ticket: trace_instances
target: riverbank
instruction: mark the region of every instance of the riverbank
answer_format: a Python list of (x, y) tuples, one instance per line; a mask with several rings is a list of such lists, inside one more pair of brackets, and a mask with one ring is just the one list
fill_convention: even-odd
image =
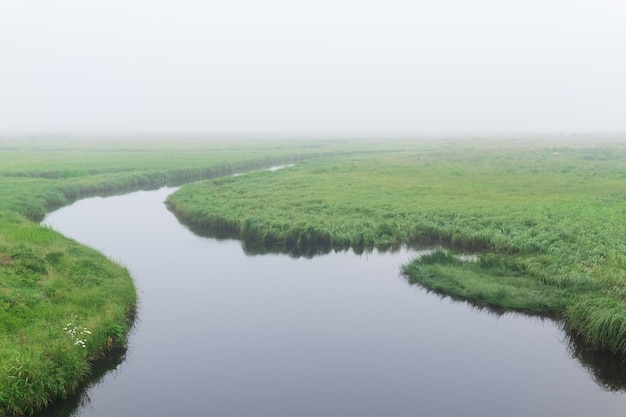
[(2, 229), (0, 245), (0, 319), (2, 335), (0, 350), (0, 410), (3, 415), (28, 415), (46, 406), (52, 399), (64, 397), (75, 390), (90, 372), (90, 366), (95, 361), (125, 349), (125, 337), (134, 319), (136, 304), (136, 295), (129, 272), (95, 251), (66, 238), (50, 229), (30, 222), (15, 213), (4, 211), (0, 213)]
[(86, 381), (94, 361), (123, 352), (126, 338), (136, 313), (137, 297), (131, 276), (126, 269), (97, 252), (36, 223), (49, 211), (83, 197), (157, 187), (292, 162), (343, 149), (340, 145), (324, 142), (275, 142), (139, 141), (52, 141), (42, 140), (2, 140), (0, 147), (0, 415), (13, 416), (29, 415), (54, 401), (67, 397)]
[(517, 314), (498, 315), (438, 296), (406, 282), (399, 268), (419, 253), (407, 248), (390, 251), (356, 254), (349, 250), (308, 258), (277, 254), (250, 256), (239, 240), (201, 238), (177, 221), (162, 203), (173, 190), (166, 187), (156, 190), (79, 201), (47, 216), (45, 222), (64, 234), (99, 249), (108, 256), (122, 261), (131, 271), (141, 297), (139, 319), (129, 339), (129, 351), (123, 364), (91, 386), (84, 394), (76, 410), (47, 414), (37, 417), (106, 417), (114, 415), (267, 415), (288, 417), (299, 414), (333, 416), (419, 415), (429, 409), (429, 415), (492, 415), (494, 410), (510, 407), (512, 415), (620, 416), (626, 405), (626, 379), (618, 372), (624, 367), (583, 350), (584, 358), (566, 338), (558, 322)]
[(623, 238), (626, 234), (623, 206), (625, 178), (626, 148), (623, 143), (597, 144), (534, 144), (530, 146), (507, 143), (464, 142), (432, 144), (399, 152), (344, 156), (304, 162), (290, 169), (271, 173), (259, 173), (187, 185), (167, 199), (168, 205), (179, 218), (197, 227), (237, 235), (248, 245), (280, 249), (297, 254), (305, 252), (310, 245), (329, 249), (388, 247), (403, 244), (437, 243), (454, 250), (476, 253), (476, 262), (463, 262), (443, 251), (417, 260), (404, 267), (408, 279), (432, 290), (485, 307), (549, 316), (563, 320), (569, 332), (593, 349), (626, 354), (626, 260)]
[(258, 250), (292, 250), (297, 255), (348, 247), (364, 250), (408, 244), (438, 243), (453, 249), (479, 252), (476, 263), (417, 262), (408, 268), (407, 273), (427, 288), (487, 306), (557, 316), (566, 321), (573, 335), (584, 338), (593, 348), (624, 352), (624, 260), (623, 235), (624, 145), (576, 147), (560, 146), (508, 147), (501, 144), (441, 142), (358, 143), (332, 142), (289, 143), (143, 142), (94, 142), (4, 141), (0, 143), (0, 338), (0, 415), (26, 415), (70, 393), (85, 381), (93, 361), (122, 349), (136, 309), (136, 293), (129, 272), (102, 255), (33, 222), (41, 220), (46, 212), (84, 196), (114, 193), (189, 181), (296, 161), (303, 161), (285, 170), (224, 178), (203, 184), (186, 186), (168, 204), (183, 219), (236, 235)]

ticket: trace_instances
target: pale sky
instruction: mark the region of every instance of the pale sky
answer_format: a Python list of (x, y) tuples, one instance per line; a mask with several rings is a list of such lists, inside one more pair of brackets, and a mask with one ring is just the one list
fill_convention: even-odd
[(207, 1), (112, 0), (97, 2), (82, 0), (4, 0), (0, 6), (0, 134), (148, 133), (343, 136), (509, 133), (626, 132), (626, 0), (384, 0), (320, 0), (304, 2), (293, 0), (235, 0)]

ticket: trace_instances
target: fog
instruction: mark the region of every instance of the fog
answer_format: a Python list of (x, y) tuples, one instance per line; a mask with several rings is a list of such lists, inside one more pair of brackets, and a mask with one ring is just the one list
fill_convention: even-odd
[(305, 2), (282, 0), (181, 1), (113, 0), (98, 3), (75, 0), (5, 1), (0, 7), (0, 134), (188, 134), (269, 136), (273, 135), (344, 136), (531, 133), (626, 132), (626, 3), (621, 0), (410, 0), (321, 0)]

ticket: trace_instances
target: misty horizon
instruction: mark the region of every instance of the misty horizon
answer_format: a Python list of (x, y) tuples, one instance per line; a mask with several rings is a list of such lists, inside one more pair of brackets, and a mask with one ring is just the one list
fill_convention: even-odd
[(182, 136), (228, 138), (431, 138), (442, 137), (599, 134), (625, 134), (626, 74), (626, 5), (613, 0), (558, 0), (517, 2), (448, 0), (439, 2), (325, 0), (308, 5), (278, 0), (255, 2), (248, 0), (221, 3), (186, 0), (177, 3), (115, 0), (99, 6), (72, 0), (44, 3), (34, 0), (5, 4), (0, 18), (0, 44), (4, 53), (0, 72), (0, 137), (23, 136)]

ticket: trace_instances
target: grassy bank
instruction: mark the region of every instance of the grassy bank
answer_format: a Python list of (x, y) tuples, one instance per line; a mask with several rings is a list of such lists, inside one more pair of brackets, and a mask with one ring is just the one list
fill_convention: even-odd
[(251, 245), (303, 253), (311, 246), (329, 249), (386, 247), (403, 244), (438, 244), (453, 250), (476, 253), (475, 261), (462, 261), (443, 250), (404, 266), (408, 279), (432, 290), (483, 306), (562, 318), (569, 332), (593, 348), (626, 354), (626, 228), (624, 202), (626, 186), (626, 145), (618, 143), (593, 145), (494, 143), (468, 141), (459, 143), (406, 144), (401, 151), (354, 155), (308, 161), (282, 171), (264, 172), (188, 185), (168, 198), (169, 207), (187, 223), (216, 232), (235, 234)]
[(128, 272), (95, 251), (80, 245), (49, 229), (32, 223), (15, 213), (2, 211), (0, 217), (2, 228), (0, 239), (0, 358), (0, 409), (2, 415), (29, 414), (47, 405), (52, 399), (65, 396), (74, 391), (89, 373), (91, 363), (124, 348), (124, 339), (134, 316), (136, 300), (135, 291)]
[(481, 305), (560, 317), (573, 335), (596, 348), (625, 353), (626, 305), (624, 194), (626, 179), (626, 146), (617, 144), (591, 147), (553, 146), (526, 146), (480, 142), (449, 143), (372, 142), (359, 144), (339, 142), (220, 142), (180, 141), (82, 142), (3, 140), (0, 147), (0, 415), (26, 415), (71, 392), (84, 383), (94, 361), (122, 349), (136, 309), (135, 290), (128, 272), (102, 255), (37, 224), (46, 212), (83, 196), (115, 193), (191, 181), (297, 161), (296, 166), (273, 172), (256, 172), (236, 177), (225, 177), (184, 187), (167, 201), (176, 214), (190, 224), (243, 238), (251, 248), (287, 250), (299, 254), (351, 247), (362, 250), (406, 244), (439, 244), (450, 249), (477, 254), (475, 262), (463, 262), (443, 250), (405, 266), (408, 278), (430, 289)]
[(0, 145), (0, 416), (29, 415), (53, 401), (66, 397), (85, 382), (95, 361), (123, 350), (127, 333), (132, 323), (136, 307), (136, 293), (131, 277), (125, 269), (98, 253), (37, 224), (50, 209), (67, 204), (83, 196), (107, 194), (157, 187), (296, 161), (344, 149), (340, 143), (314, 142), (281, 143), (277, 142), (162, 141), (117, 141), (1, 140)]

